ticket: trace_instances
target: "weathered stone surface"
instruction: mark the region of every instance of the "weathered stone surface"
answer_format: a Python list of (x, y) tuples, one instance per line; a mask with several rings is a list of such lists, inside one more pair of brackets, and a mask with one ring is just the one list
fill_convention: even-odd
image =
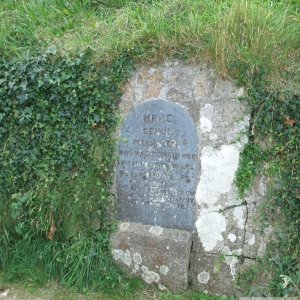
[(192, 252), (191, 275), (191, 287), (193, 290), (204, 291), (216, 295), (224, 295), (233, 296), (236, 292), (234, 286), (234, 282), (237, 276), (239, 263), (239, 258), (234, 256), (219, 255), (203, 253), (198, 253)]
[(194, 236), (193, 250), (199, 253), (205, 253), (218, 254), (222, 253), (228, 255), (241, 255), (243, 250), (247, 209), (246, 205), (241, 205), (236, 207), (217, 212), (210, 212), (201, 214), (201, 218), (198, 219), (196, 223), (197, 231)]
[(117, 181), (118, 215), (120, 220), (162, 226), (169, 228), (188, 229), (194, 229), (194, 196), (196, 191), (198, 138), (195, 126), (192, 119), (182, 107), (169, 101), (161, 100), (151, 100), (139, 105), (127, 116), (121, 130), (122, 139), (119, 144), (119, 158), (117, 169)]
[[(163, 75), (161, 71), (159, 70), (157, 70), (151, 69), (153, 73), (152, 72), (148, 78), (148, 81), (146, 87), (145, 85), (144, 95), (145, 99), (158, 98), (159, 98), (160, 90), (161, 90), (163, 85), (162, 81), (163, 79)], [(141, 77), (141, 81), (142, 79), (144, 77)]]
[[(198, 148), (198, 158), (196, 162), (198, 170), (196, 175), (197, 185), (195, 198), (194, 231), (194, 250), (190, 260), (192, 287), (202, 291), (207, 290), (216, 294), (234, 294), (233, 269), (238, 270), (238, 260), (243, 256), (254, 258), (263, 255), (269, 232), (262, 232), (260, 224), (255, 221), (259, 214), (260, 204), (265, 196), (266, 185), (261, 183), (255, 184), (244, 199), (240, 199), (234, 182), (236, 171), (238, 170), (240, 154), (247, 142), (247, 133), (249, 126), (250, 114), (246, 104), (238, 99), (244, 94), (243, 89), (235, 86), (233, 82), (219, 78), (212, 68), (206, 65), (185, 65), (178, 61), (171, 61), (153, 67), (145, 66), (138, 69), (127, 84), (120, 108), (124, 118), (140, 103), (157, 98), (172, 101), (183, 107), (191, 116), (196, 126), (199, 141)], [(214, 266), (219, 264), (219, 257), (225, 257), (224, 268), (219, 272), (215, 272)], [(198, 276), (200, 280), (208, 284), (199, 282)]]
[(144, 225), (136, 223), (121, 223), (117, 232), (111, 237), (112, 247), (112, 253), (115, 260), (120, 267), (132, 277), (141, 277), (147, 284), (157, 284), (162, 289), (166, 288), (171, 290), (178, 291), (186, 289), (188, 285), (188, 270), (192, 238), (192, 234), (188, 231), (173, 229), (168, 229), (157, 226)]
[(216, 78), (214, 84), (214, 86), (211, 97), (216, 100), (219, 99), (223, 100), (224, 98), (226, 99), (237, 98), (243, 96), (244, 92), (243, 93), (243, 88), (237, 88), (235, 84), (231, 81), (229, 80), (225, 80), (220, 78)]
[[(260, 299), (268, 299), (265, 297), (275, 297), (269, 292), (268, 286), (272, 280), (272, 273), (267, 269), (261, 269), (263, 268), (258, 269), (257, 262), (255, 259), (244, 258), (241, 262), (240, 261), (238, 274), (239, 280), (238, 279), (239, 284), (236, 294), (237, 297), (244, 297), (249, 294), (249, 289), (247, 292), (249, 281), (249, 272), (251, 273), (253, 269), (257, 277), (255, 281), (251, 283), (251, 293), (252, 297), (260, 297)], [(291, 296), (288, 300), (292, 300)], [(246, 278), (246, 283), (245, 281)]]
[(262, 175), (261, 177), (257, 177), (251, 189), (247, 194), (245, 198), (247, 205), (248, 211), (247, 222), (245, 230), (245, 239), (243, 249), (243, 256), (253, 258), (261, 257), (264, 255), (268, 241), (272, 235), (272, 227), (266, 225), (262, 226), (259, 219), (261, 206), (266, 195), (268, 183), (268, 179)]

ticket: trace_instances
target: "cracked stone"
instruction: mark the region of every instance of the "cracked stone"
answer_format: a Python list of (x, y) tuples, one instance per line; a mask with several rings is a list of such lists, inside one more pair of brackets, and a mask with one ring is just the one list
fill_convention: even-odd
[[(160, 284), (172, 290), (177, 291), (186, 289), (188, 285), (188, 270), (192, 240), (192, 234), (188, 231), (164, 228), (159, 235), (151, 233), (152, 226), (128, 222), (129, 226), (125, 230), (120, 228), (111, 238), (113, 257), (122, 270), (128, 273), (130, 277), (140, 277), (149, 284)], [(141, 268), (135, 267), (142, 263)]]
[(239, 258), (232, 256), (224, 256), (212, 254), (202, 253), (200, 257), (199, 253), (192, 252), (192, 260), (190, 274), (191, 272), (191, 286), (193, 290), (202, 291), (206, 290), (209, 293), (216, 295), (226, 295), (230, 296), (235, 295), (234, 282), (238, 271), (239, 263)]
[[(191, 115), (195, 123), (199, 140), (199, 152), (197, 181), (195, 225), (197, 231), (194, 235), (190, 265), (192, 288), (216, 294), (234, 295), (234, 280), (240, 267), (239, 256), (254, 257), (263, 255), (269, 233), (260, 231), (261, 225), (256, 221), (261, 204), (266, 194), (268, 179), (258, 176), (253, 188), (249, 191), (244, 199), (240, 199), (234, 181), (242, 149), (248, 141), (246, 132), (249, 128), (250, 115), (247, 106), (237, 98), (243, 95), (244, 91), (234, 85), (231, 81), (219, 78), (211, 68), (204, 65), (186, 65), (179, 61), (169, 61), (160, 65), (140, 67), (133, 75), (131, 80), (126, 84), (120, 107), (123, 117), (138, 104), (149, 98), (169, 99), (184, 107)], [(190, 242), (190, 237), (182, 238), (184, 245), (170, 241), (175, 237), (175, 233), (171, 233), (172, 238), (167, 236), (167, 229), (152, 228), (148, 227), (147, 232), (143, 229), (130, 225), (127, 229), (125, 224), (123, 230), (119, 230), (113, 241), (116, 251), (114, 255), (118, 264), (132, 276), (141, 277), (144, 273), (144, 280), (159, 285), (163, 288), (173, 289), (171, 280), (180, 282), (174, 287), (180, 289), (187, 286), (188, 246)], [(182, 262), (181, 251), (184, 257), (184, 263)], [(166, 277), (166, 283), (162, 280)], [(179, 268), (176, 264), (183, 266)]]
[(225, 246), (234, 254), (241, 255), (244, 241), (245, 229), (245, 224), (247, 213), (246, 205), (242, 205), (240, 206), (236, 206), (221, 212), (214, 212), (206, 214), (201, 214), (196, 223), (197, 233), (194, 237), (193, 250), (199, 253), (206, 252), (219, 254)]
[(261, 204), (263, 203), (267, 188), (268, 183), (266, 177), (257, 177), (251, 189), (247, 194), (245, 198), (247, 202), (248, 214), (247, 222), (245, 230), (245, 236), (243, 250), (243, 256), (254, 258), (261, 257), (264, 255), (268, 241), (272, 236), (272, 230), (271, 226), (262, 226), (259, 219), (260, 211)]

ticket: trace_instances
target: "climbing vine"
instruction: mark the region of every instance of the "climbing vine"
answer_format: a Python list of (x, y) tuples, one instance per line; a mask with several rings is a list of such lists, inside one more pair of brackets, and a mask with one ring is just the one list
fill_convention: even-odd
[(92, 59), (93, 53), (88, 51), (73, 57), (62, 56), (53, 48), (43, 54), (27, 57), (21, 60), (4, 59), (0, 61), (0, 205), (1, 212), (0, 227), (0, 268), (6, 271), (7, 276), (20, 276), (25, 272), (36, 274), (37, 280), (59, 277), (67, 286), (76, 286), (82, 290), (92, 283), (108, 286), (118, 283), (120, 273), (110, 262), (108, 237), (113, 227), (112, 217), (113, 211), (113, 196), (110, 191), (112, 182), (115, 144), (113, 133), (118, 122), (117, 105), (122, 92), (121, 85), (133, 68), (133, 63), (129, 53), (124, 53), (108, 64), (98, 62)]
[[(289, 294), (299, 294), (298, 284), (300, 283), (299, 260), (300, 249), (299, 244), (300, 228), (299, 224), (300, 216), (300, 192), (299, 188), (300, 176), (300, 153), (299, 148), (300, 126), (300, 110), (299, 91), (296, 86), (292, 87), (286, 83), (296, 77), (290, 72), (283, 72), (284, 81), (274, 84), (269, 78), (268, 72), (263, 69), (257, 69), (251, 72), (244, 65), (239, 67), (239, 72), (244, 76), (239, 77), (242, 84), (248, 88), (248, 93), (246, 99), (252, 110), (252, 122), (249, 134), (250, 141), (242, 153), (238, 172), (235, 179), (241, 195), (244, 195), (245, 191), (250, 188), (255, 176), (263, 174), (271, 179), (268, 196), (261, 210), (261, 224), (266, 223), (272, 225), (272, 233), (265, 258), (260, 259), (260, 263), (249, 272), (244, 274), (244, 279), (249, 293), (256, 293), (250, 288), (256, 280), (260, 280), (264, 275), (266, 280), (270, 283), (266, 294), (285, 296)], [(269, 274), (273, 275), (270, 281)]]

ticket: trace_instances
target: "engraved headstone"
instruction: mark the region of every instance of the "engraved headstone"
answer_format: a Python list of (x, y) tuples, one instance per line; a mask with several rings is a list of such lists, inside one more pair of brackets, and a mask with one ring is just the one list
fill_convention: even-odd
[(187, 111), (177, 104), (164, 100), (150, 100), (138, 105), (134, 110), (129, 113), (121, 129), (121, 140), (118, 147), (119, 153), (119, 159), (117, 167), (117, 184), (118, 216), (120, 220), (156, 225), (169, 228), (192, 229), (194, 225), (194, 203), (196, 188), (198, 139), (195, 125)]

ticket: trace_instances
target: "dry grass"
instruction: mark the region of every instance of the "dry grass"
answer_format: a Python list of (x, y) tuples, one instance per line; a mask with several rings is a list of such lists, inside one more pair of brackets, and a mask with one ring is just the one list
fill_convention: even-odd
[(202, 60), (208, 57), (216, 62), (217, 68), (226, 74), (227, 66), (234, 61), (249, 63), (254, 67), (263, 64), (277, 72), (282, 68), (289, 67), (298, 63), (300, 43), (300, 20), (294, 5), (288, 5), (288, 1), (277, 2), (269, 1), (249, 1), (245, 0), (233, 1), (217, 1), (205, 0), (201, 1), (187, 0), (143, 1), (117, 1), (116, 6), (122, 8), (112, 9), (114, 1), (110, 1), (110, 8), (99, 5), (97, 9), (91, 5), (93, 1), (32, 0), (28, 1), (3, 1), (0, 5), (0, 51), (9, 55), (13, 54), (22, 55), (28, 51), (35, 51), (51, 46), (56, 46), (69, 55), (77, 51), (92, 48), (102, 58), (111, 59), (125, 49), (138, 48), (141, 60), (160, 60), (170, 56), (191, 57), (195, 60)]

